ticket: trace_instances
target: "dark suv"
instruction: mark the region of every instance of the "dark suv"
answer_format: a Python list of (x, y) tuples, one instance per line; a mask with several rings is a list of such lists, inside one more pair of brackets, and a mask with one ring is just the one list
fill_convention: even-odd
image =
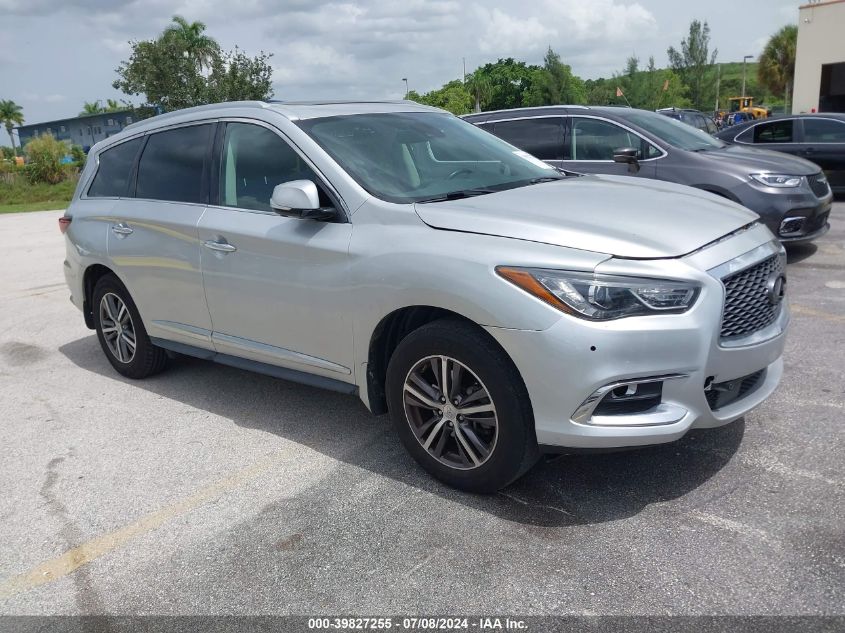
[(718, 129), (712, 118), (697, 110), (691, 109), (682, 109), (671, 107), (673, 108), (665, 108), (657, 110), (658, 113), (676, 120), (680, 121), (707, 133), (712, 135), (717, 133)]
[(802, 242), (817, 238), (829, 230), (828, 218), (833, 197), (826, 179), (818, 166), (806, 160), (777, 152), (728, 144), (690, 126), (654, 112), (627, 108), (572, 106), (548, 106), (470, 114), (464, 118), (553, 166), (575, 172), (629, 175), (678, 183), (695, 187), (735, 201), (758, 213), (765, 224), (782, 242)]

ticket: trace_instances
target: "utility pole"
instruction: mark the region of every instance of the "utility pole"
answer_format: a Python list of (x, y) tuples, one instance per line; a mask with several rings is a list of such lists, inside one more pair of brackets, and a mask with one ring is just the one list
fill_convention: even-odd
[(743, 57), (742, 94), (742, 98), (746, 97), (745, 90), (746, 92), (746, 59), (753, 59), (754, 55), (747, 55)]
[(721, 63), (717, 65), (717, 73), (716, 96), (716, 100), (715, 105), (714, 114), (720, 111), (720, 81), (721, 67)]
[(402, 80), (405, 84), (406, 91), (405, 96), (406, 101), (408, 98), (409, 92), (408, 83), (408, 79), (406, 78), (402, 78)]

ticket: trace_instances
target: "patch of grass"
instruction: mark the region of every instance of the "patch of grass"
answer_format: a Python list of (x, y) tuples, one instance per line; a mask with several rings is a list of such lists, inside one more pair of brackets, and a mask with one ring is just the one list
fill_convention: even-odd
[(66, 208), (71, 198), (76, 185), (76, 179), (67, 180), (56, 184), (40, 183), (31, 184), (22, 178), (18, 178), (12, 183), (0, 182), (0, 213), (8, 213)]

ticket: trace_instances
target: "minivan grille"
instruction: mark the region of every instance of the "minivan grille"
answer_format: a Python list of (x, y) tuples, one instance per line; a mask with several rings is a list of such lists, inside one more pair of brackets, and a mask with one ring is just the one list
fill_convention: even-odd
[(830, 191), (829, 185), (823, 174), (820, 171), (818, 174), (812, 175), (807, 177), (810, 187), (816, 196), (820, 198), (827, 196)]
[(776, 320), (780, 312), (781, 303), (772, 304), (769, 299), (768, 281), (773, 272), (782, 272), (784, 265), (783, 258), (775, 254), (750, 267), (721, 279), (725, 288), (725, 302), (721, 330), (722, 339), (740, 337), (750, 334), (766, 327)]

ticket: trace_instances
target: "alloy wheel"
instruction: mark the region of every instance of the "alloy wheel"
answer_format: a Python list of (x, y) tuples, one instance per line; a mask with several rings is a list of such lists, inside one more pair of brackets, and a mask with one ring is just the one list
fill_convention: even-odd
[(403, 395), (405, 415), (415, 436), (424, 449), (439, 462), (451, 468), (466, 470), (479, 467), (487, 461), (494, 451), (498, 435), (498, 420), (494, 403), (486, 387), (474, 372), (456, 359), (446, 356), (438, 355), (424, 358), (415, 364), (405, 378)]
[(99, 311), (101, 330), (107, 346), (112, 355), (121, 363), (130, 363), (134, 357), (136, 348), (136, 335), (131, 315), (124, 301), (117, 295), (113, 293), (106, 293), (101, 299)]

